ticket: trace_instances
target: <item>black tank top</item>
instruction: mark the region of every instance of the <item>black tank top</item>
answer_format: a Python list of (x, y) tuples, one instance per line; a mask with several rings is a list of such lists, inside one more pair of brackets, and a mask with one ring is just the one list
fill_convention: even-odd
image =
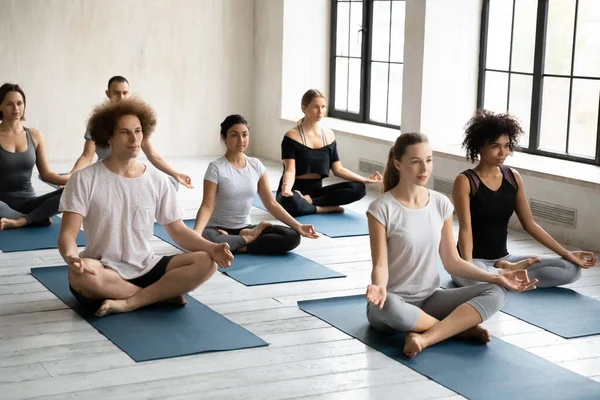
[(311, 148), (306, 145), (306, 138), (300, 123), (297, 127), (302, 143), (296, 141), (285, 135), (281, 144), (282, 154), (282, 159), (295, 159), (296, 176), (312, 173), (316, 173), (323, 178), (328, 177), (331, 166), (334, 162), (339, 161), (339, 154), (338, 156), (336, 141), (327, 144), (325, 132), (321, 130), (322, 139), (323, 143), (323, 147), (317, 148)]
[(516, 207), (517, 184), (512, 170), (506, 166), (500, 166), (503, 178), (501, 185), (497, 191), (493, 191), (484, 184), (474, 170), (470, 169), (462, 172), (469, 180), (471, 189), (470, 194), (470, 210), (473, 248), (472, 257), (483, 259), (497, 259), (508, 255), (507, 245), (508, 223)]

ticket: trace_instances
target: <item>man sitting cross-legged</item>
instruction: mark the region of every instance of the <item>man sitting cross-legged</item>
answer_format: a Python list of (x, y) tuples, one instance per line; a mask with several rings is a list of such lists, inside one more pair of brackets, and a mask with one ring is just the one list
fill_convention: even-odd
[[(156, 125), (155, 111), (140, 99), (127, 99), (120, 102), (100, 105), (94, 111), (89, 122), (90, 135), (97, 146), (111, 147), (113, 153), (107, 158), (73, 174), (64, 190), (59, 209), (63, 214), (58, 244), (60, 253), (69, 267), (69, 282), (72, 294), (80, 301), (92, 307), (97, 306), (96, 316), (134, 310), (157, 302), (170, 301), (184, 305), (185, 301), (182, 295), (193, 290), (212, 276), (217, 265), (228, 268), (233, 257), (226, 243), (217, 245), (203, 239), (201, 235), (185, 226), (182, 220), (182, 213), (175, 190), (164, 175), (137, 160), (142, 140), (149, 137)], [(161, 257), (154, 254), (150, 241), (153, 235), (154, 218), (163, 226), (172, 239), (190, 253)], [(77, 254), (76, 236), (83, 222), (87, 243), (81, 255)]]

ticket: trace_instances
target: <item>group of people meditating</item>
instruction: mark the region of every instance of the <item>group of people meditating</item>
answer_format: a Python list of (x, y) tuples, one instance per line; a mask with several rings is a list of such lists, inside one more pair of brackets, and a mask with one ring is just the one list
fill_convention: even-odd
[[(287, 252), (299, 246), (301, 237), (318, 238), (314, 226), (299, 223), (294, 217), (308, 214), (345, 212), (342, 206), (365, 197), (367, 184), (383, 184), (383, 193), (369, 205), (367, 215), (373, 264), (372, 281), (366, 290), (368, 322), (375, 330), (407, 332), (404, 353), (411, 358), (430, 345), (457, 335), (485, 343), (491, 338), (480, 324), (500, 309), (506, 300), (506, 289), (517, 291), (568, 284), (581, 277), (581, 269), (594, 266), (597, 256), (587, 251), (567, 251), (534, 221), (525, 196), (523, 180), (517, 171), (504, 165), (505, 159), (513, 152), (523, 131), (515, 117), (481, 110), (468, 122), (463, 143), (468, 159), (478, 164), (455, 178), (452, 203), (447, 197), (426, 187), (433, 170), (432, 150), (424, 134), (402, 133), (391, 148), (383, 177), (379, 172), (367, 178), (351, 172), (341, 164), (333, 131), (320, 125), (327, 108), (327, 99), (321, 92), (311, 89), (301, 98), (302, 119), (284, 135), (281, 143), (283, 174), (273, 197), (264, 165), (258, 159), (245, 155), (251, 135), (248, 122), (240, 115), (229, 115), (220, 125), (220, 137), (226, 147), (225, 155), (211, 162), (204, 175), (203, 198), (192, 230), (183, 223), (182, 209), (177, 196), (178, 184), (193, 188), (191, 178), (170, 166), (156, 151), (150, 140), (157, 122), (154, 110), (144, 100), (130, 96), (129, 82), (121, 76), (110, 78), (106, 92), (108, 100), (94, 109), (86, 127), (84, 151), (68, 174), (62, 176), (50, 170), (46, 156), (43, 135), (36, 129), (23, 127), (27, 97), (17, 84), (3, 84), (0, 91), (0, 230), (16, 229), (29, 225), (49, 225), (54, 214), (62, 213), (58, 249), (69, 268), (68, 278), (72, 294), (99, 316), (128, 311), (159, 302), (186, 304), (183, 296), (210, 278), (218, 266), (229, 267), (236, 253), (270, 254)], [(555, 253), (555, 257), (520, 256), (507, 252), (508, 220), (515, 211), (525, 231)], [(155, 254), (150, 243), (155, 219), (186, 253), (161, 257)], [(251, 224), (250, 211), (256, 193), (266, 208), (282, 225), (267, 223)], [(62, 189), (37, 197), (30, 182), (34, 164), (44, 181), (58, 185)], [(459, 288), (440, 290), (438, 258)], [(87, 245), (79, 254), (75, 238), (83, 224)], [(323, 181), (331, 172), (344, 182), (323, 186)], [(458, 245), (452, 230), (454, 210), (459, 220)], [(137, 158), (142, 149), (154, 169)], [(99, 161), (92, 164), (95, 152)]]

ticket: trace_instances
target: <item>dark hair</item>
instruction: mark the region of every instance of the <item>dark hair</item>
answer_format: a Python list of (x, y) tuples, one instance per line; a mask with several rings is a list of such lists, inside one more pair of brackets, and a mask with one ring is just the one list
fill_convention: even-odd
[(428, 143), (428, 138), (424, 135), (420, 133), (402, 133), (396, 140), (394, 144), (390, 149), (388, 156), (388, 161), (385, 170), (383, 180), (383, 191), (386, 192), (395, 187), (400, 182), (400, 174), (393, 162), (394, 159), (401, 160), (409, 146), (422, 143)]
[(483, 146), (496, 140), (502, 135), (506, 134), (509, 139), (509, 146), (511, 153), (517, 148), (519, 138), (524, 132), (518, 120), (512, 115), (505, 113), (496, 113), (481, 108), (467, 123), (465, 127), (465, 134), (462, 146), (466, 151), (466, 158), (474, 163), (478, 158), (480, 150)]
[[(9, 92), (16, 92), (20, 93), (23, 99), (24, 106), (26, 107), (26, 97), (24, 92), (20, 87), (18, 84), (6, 83), (1, 86), (0, 87), (0, 103), (2, 103)], [(24, 111), (22, 117), (21, 115), (21, 120), (25, 120), (25, 113)], [(0, 110), (0, 120), (4, 119), (3, 118), (2, 112)]]
[(221, 137), (224, 141), (226, 139), (228, 130), (235, 125), (242, 124), (248, 127), (248, 122), (244, 118), (244, 117), (238, 114), (234, 114), (226, 117), (224, 121), (220, 125), (221, 129), (220, 131)]
[(116, 82), (123, 83), (123, 82), (129, 84), (128, 80), (122, 76), (114, 76), (109, 79), (107, 88), (110, 89), (112, 83)]
[(149, 105), (138, 98), (129, 98), (116, 103), (106, 102), (95, 107), (88, 122), (88, 129), (93, 140), (97, 146), (104, 148), (109, 147), (109, 140), (113, 135), (120, 118), (126, 115), (133, 115), (139, 118), (141, 125), (144, 139), (150, 137), (156, 126), (157, 122), (155, 112)]

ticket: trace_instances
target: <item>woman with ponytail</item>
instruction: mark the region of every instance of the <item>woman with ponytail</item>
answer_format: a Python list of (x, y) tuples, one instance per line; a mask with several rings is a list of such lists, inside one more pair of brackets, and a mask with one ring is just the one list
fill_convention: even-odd
[[(535, 288), (536, 280), (529, 280), (526, 270), (508, 272), (497, 275), (488, 273), (461, 259), (457, 251), (453, 235), (452, 222), (453, 206), (447, 197), (425, 187), (432, 172), (432, 150), (425, 135), (417, 133), (405, 133), (400, 135), (391, 149), (383, 180), (385, 192), (371, 204), (367, 212), (373, 265), (372, 282), (367, 289), (366, 296), (368, 301), (367, 316), (370, 324), (375, 330), (407, 332), (403, 353), (412, 358), (427, 347), (456, 335), (482, 343), (490, 342), (490, 333), (479, 325), (502, 307), (506, 300), (505, 287), (517, 291), (523, 291)], [(486, 283), (462, 288), (443, 290), (439, 288), (438, 256), (447, 271), (451, 274)]]
[[(327, 100), (321, 92), (312, 88), (303, 95), (301, 103), (302, 109), (305, 116), (298, 122), (297, 126), (286, 133), (281, 144), (284, 172), (277, 191), (277, 200), (291, 215), (296, 216), (318, 213), (326, 213), (343, 212), (341, 205), (349, 204), (359, 200), (366, 195), (366, 183), (380, 183), (382, 179), (379, 171), (367, 178), (358, 175), (343, 167), (337, 151), (337, 145), (333, 131), (321, 127), (320, 122), (326, 115)], [(323, 178), (329, 176), (330, 169), (336, 177), (347, 181), (323, 187)]]

